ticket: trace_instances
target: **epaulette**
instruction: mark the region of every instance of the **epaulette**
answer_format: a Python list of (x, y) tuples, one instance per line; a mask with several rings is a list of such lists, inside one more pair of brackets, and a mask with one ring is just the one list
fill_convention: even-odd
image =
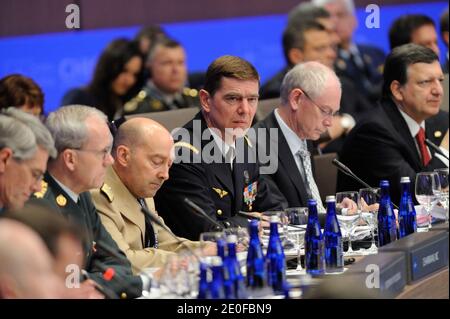
[(182, 141), (180, 141), (176, 143), (175, 142), (174, 147), (184, 147), (189, 149), (196, 154), (199, 154), (199, 150), (195, 147), (189, 143)]
[(140, 90), (139, 93), (124, 105), (124, 109), (125, 113), (127, 113), (135, 111), (140, 103), (147, 97), (147, 92), (144, 90)]
[(48, 184), (43, 179), (41, 182), (41, 191), (33, 193), (35, 194), (33, 195), (37, 198), (43, 198), (46, 193), (48, 189)]
[(189, 96), (193, 98), (197, 97), (198, 95), (198, 90), (186, 87), (184, 88), (183, 89), (183, 95)]
[(105, 183), (104, 183), (102, 187), (101, 188), (101, 192), (108, 198), (109, 202), (112, 202), (114, 198), (111, 187)]

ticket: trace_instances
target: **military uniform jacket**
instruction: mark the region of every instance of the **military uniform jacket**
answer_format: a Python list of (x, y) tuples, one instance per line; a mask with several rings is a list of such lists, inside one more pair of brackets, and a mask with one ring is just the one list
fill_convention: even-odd
[[(432, 158), (428, 165), (424, 167), (414, 141), (406, 122), (397, 107), (391, 99), (384, 99), (378, 107), (371, 112), (352, 129), (339, 156), (340, 160), (365, 182), (374, 187), (378, 187), (380, 180), (389, 180), (391, 200), (395, 203), (399, 203), (401, 190), (400, 185), (400, 179), (404, 176), (409, 176), (411, 181), (411, 189), (414, 193), (414, 184), (416, 173), (423, 171), (431, 171), (436, 168), (445, 167), (444, 163), (434, 156), (434, 151), (430, 149)], [(436, 144), (440, 144), (449, 127), (447, 112), (441, 111), (438, 114), (426, 120), (425, 131), (426, 137)], [(364, 187), (347, 176), (338, 172), (337, 191), (357, 190)]]
[(198, 91), (194, 89), (184, 88), (176, 100), (175, 98), (171, 103), (166, 101), (158, 90), (152, 87), (145, 86), (138, 94), (124, 105), (123, 115), (139, 114), (141, 113), (156, 112), (172, 110), (182, 108), (195, 107), (199, 107), (200, 103), (198, 97)]
[[(103, 224), (106, 229), (111, 235), (121, 250), (124, 251), (127, 257), (133, 266), (133, 270), (138, 273), (140, 269), (147, 267), (160, 267), (164, 265), (169, 257), (175, 255), (176, 252), (187, 248), (183, 245), (187, 245), (194, 249), (199, 247), (199, 243), (189, 241), (183, 238), (178, 238), (185, 243), (183, 244), (178, 243), (169, 233), (159, 226), (153, 224), (153, 226), (158, 243), (158, 248), (145, 248), (144, 244), (145, 230), (145, 218), (137, 199), (129, 191), (120, 179), (112, 167), (108, 167), (104, 185), (99, 189), (91, 191), (92, 197)], [(153, 198), (145, 199), (148, 209), (155, 213)]]
[[(242, 150), (243, 163), (234, 162), (232, 171), (229, 163), (226, 163), (219, 149), (214, 147), (215, 143), (213, 137), (209, 134), (209, 138), (201, 139), (202, 132), (209, 133), (207, 125), (200, 111), (192, 121), (185, 125), (179, 132), (189, 133), (181, 136), (175, 132), (175, 149), (176, 159), (169, 172), (169, 178), (155, 196), (156, 209), (170, 227), (176, 234), (197, 241), (202, 232), (213, 231), (217, 229), (213, 223), (195, 214), (184, 201), (186, 197), (202, 208), (206, 213), (223, 227), (247, 227), (248, 219), (237, 215), (238, 211), (250, 211), (261, 212), (271, 210), (278, 210), (287, 206), (276, 189), (272, 191), (263, 177), (259, 175), (259, 167), (256, 161), (255, 148), (250, 140), (246, 138), (238, 145), (243, 145)], [(251, 204), (245, 202), (244, 190), (250, 193), (256, 190), (255, 199)], [(205, 154), (212, 154), (219, 162), (210, 161)], [(187, 161), (183, 153), (190, 157)], [(237, 146), (236, 151), (238, 157), (239, 150)]]
[[(83, 244), (86, 255), (85, 262), (85, 269), (90, 273), (92, 278), (103, 286), (112, 290), (118, 296), (122, 298), (133, 298), (141, 296), (142, 292), (142, 281), (140, 277), (132, 275), (131, 266), (123, 252), (119, 249), (117, 245), (103, 226), (92, 200), (89, 192), (85, 192), (79, 195), (79, 204), (75, 203), (71, 198), (47, 172), (44, 178), (42, 192), (35, 194), (35, 200), (44, 201), (48, 203), (71, 221), (79, 225), (85, 234), (85, 239)], [(110, 282), (103, 279), (102, 273), (110, 267), (114, 269), (116, 274)], [(107, 251), (109, 247), (115, 254), (123, 256), (120, 260)], [(103, 250), (102, 244), (107, 247)]]

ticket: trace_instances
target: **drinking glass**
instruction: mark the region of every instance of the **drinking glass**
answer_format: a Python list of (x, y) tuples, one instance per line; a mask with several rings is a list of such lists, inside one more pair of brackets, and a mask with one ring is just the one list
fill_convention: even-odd
[(377, 247), (375, 243), (375, 231), (377, 224), (377, 215), (379, 204), (379, 188), (363, 188), (359, 190), (359, 208), (361, 212), (362, 219), (366, 222), (370, 229), (371, 235), (371, 246), (367, 249), (364, 250), (363, 254), (376, 254), (378, 251)]
[(340, 224), (346, 234), (344, 237), (348, 239), (348, 249), (345, 255), (353, 255), (356, 253), (352, 248), (352, 234), (354, 230), (360, 219), (357, 203), (359, 194), (355, 191), (348, 191), (344, 192), (340, 192), (336, 193), (336, 206), (337, 212), (342, 213), (339, 215), (337, 215), (339, 224)]
[(434, 170), (438, 175), (441, 188), (441, 197), (440, 201), (446, 212), (445, 213), (446, 221), (448, 224), (449, 216), (449, 168), (442, 168), (440, 169), (436, 169)]
[(417, 232), (427, 231), (431, 226), (431, 211), (432, 205), (436, 202), (440, 195), (440, 186), (438, 174), (435, 172), (421, 172), (416, 175), (415, 188), (415, 192), (416, 200), (424, 207), (425, 211), (425, 217), (420, 212), (417, 217)]

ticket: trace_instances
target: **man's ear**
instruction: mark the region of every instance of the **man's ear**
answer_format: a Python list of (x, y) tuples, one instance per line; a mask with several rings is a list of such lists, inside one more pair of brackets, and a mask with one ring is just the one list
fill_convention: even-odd
[(297, 111), (299, 107), (300, 103), (300, 99), (303, 93), (301, 90), (301, 89), (296, 88), (292, 90), (291, 91), (289, 94), (289, 104), (292, 111)]
[(402, 87), (400, 83), (396, 80), (395, 80), (391, 82), (390, 86), (390, 90), (392, 95), (395, 99), (399, 101), (403, 101), (403, 96)]
[(6, 167), (8, 163), (12, 158), (13, 153), (11, 149), (8, 147), (6, 147), (0, 150), (0, 173), (4, 173), (6, 171)]
[(70, 171), (74, 171), (76, 167), (76, 163), (78, 162), (78, 155), (76, 152), (76, 150), (70, 149), (65, 149), (60, 155), (62, 158), (66, 166)]
[(202, 89), (199, 92), (199, 97), (202, 108), (205, 112), (209, 113), (211, 109), (210, 106), (210, 99), (211, 99), (210, 95), (206, 90)]
[(124, 145), (120, 145), (116, 148), (115, 155), (115, 162), (119, 163), (122, 166), (127, 167), (129, 163), (131, 154), (129, 147), (128, 147)]
[(304, 58), (303, 53), (300, 49), (296, 48), (291, 48), (288, 52), (288, 56), (289, 62), (293, 65), (295, 65), (303, 61)]

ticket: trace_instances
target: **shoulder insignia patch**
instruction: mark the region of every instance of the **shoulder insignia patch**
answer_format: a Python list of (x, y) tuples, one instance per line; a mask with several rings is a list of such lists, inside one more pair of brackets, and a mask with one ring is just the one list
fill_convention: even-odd
[(43, 179), (41, 182), (41, 191), (33, 193), (35, 194), (33, 195), (37, 198), (43, 198), (46, 193), (48, 188), (48, 184)]
[(187, 96), (193, 97), (194, 98), (198, 96), (198, 90), (189, 88), (188, 87), (184, 87), (186, 88), (183, 88), (183, 94)]
[(124, 105), (124, 111), (127, 112), (132, 112), (136, 110), (138, 106), (138, 104), (142, 102), (147, 96), (147, 92), (145, 90), (141, 90), (138, 94)]
[(182, 141), (180, 141), (176, 143), (175, 142), (174, 147), (184, 147), (189, 149), (196, 154), (199, 154), (199, 150), (195, 147), (189, 143)]
[(114, 198), (111, 187), (105, 183), (104, 183), (102, 187), (101, 188), (101, 192), (106, 195), (107, 199), (108, 197), (109, 202), (112, 202)]
[(221, 198), (226, 197), (224, 196), (228, 195), (228, 192), (227, 191), (212, 187), (214, 188), (212, 188), (220, 197)]

